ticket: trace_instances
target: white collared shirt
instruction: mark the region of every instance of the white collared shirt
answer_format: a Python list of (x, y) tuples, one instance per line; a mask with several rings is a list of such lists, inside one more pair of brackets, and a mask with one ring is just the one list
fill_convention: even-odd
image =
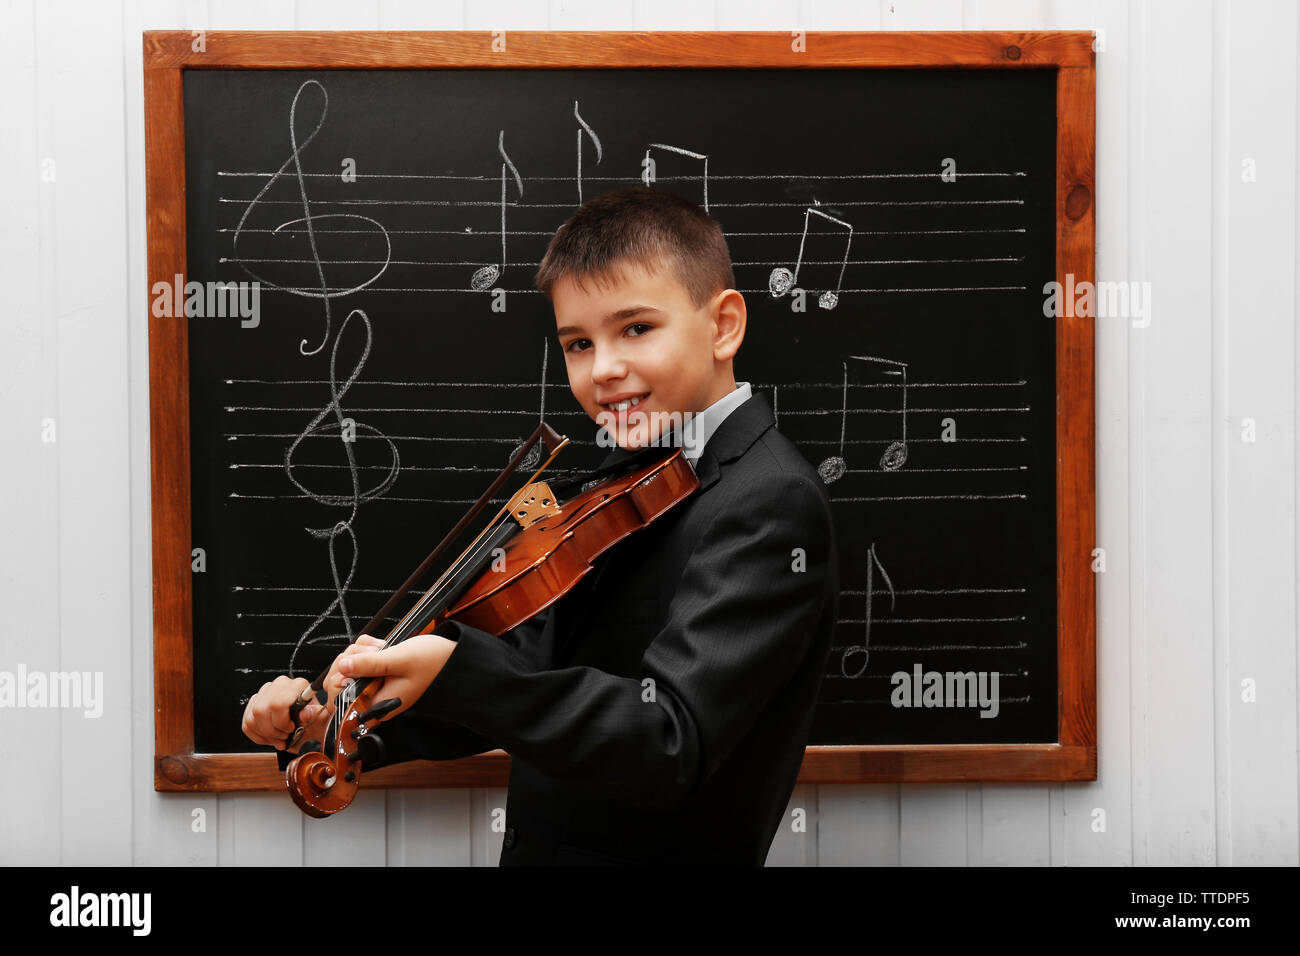
[(729, 414), (751, 397), (752, 392), (750, 382), (739, 382), (734, 390), (702, 411), (692, 416), (684, 424), (682, 436), (683, 455), (695, 466), (709, 439)]

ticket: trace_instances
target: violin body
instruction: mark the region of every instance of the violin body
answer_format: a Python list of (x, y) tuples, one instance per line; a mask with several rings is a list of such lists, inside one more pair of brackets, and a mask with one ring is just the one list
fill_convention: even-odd
[[(561, 504), (544, 481), (535, 481), (524, 486), (506, 506), (518, 530), (493, 546), (489, 569), (459, 583), (446, 607), (411, 633), (431, 633), (443, 622), (454, 620), (499, 636), (532, 618), (574, 587), (592, 568), (593, 560), (626, 536), (645, 527), (697, 490), (700, 481), (679, 448), (659, 460), (637, 467), (629, 473), (595, 482)], [(382, 759), (382, 743), (367, 724), (400, 704), (392, 701), (375, 702), (376, 684), (369, 684), (336, 715), (338, 730), (329, 749), (334, 753), (310, 752), (299, 755), (286, 767), (286, 784), (296, 805), (311, 817), (327, 817), (347, 807), (356, 795), (363, 766)]]
[(532, 618), (572, 588), (591, 570), (593, 560), (621, 539), (646, 526), (698, 488), (699, 481), (689, 463), (678, 452), (667, 459), (638, 470), (623, 478), (606, 480), (531, 523), (504, 546), (504, 554), (494, 565), (500, 569), (481, 576), (448, 613), (420, 633), (430, 633), (445, 620), (453, 619), (498, 636)]

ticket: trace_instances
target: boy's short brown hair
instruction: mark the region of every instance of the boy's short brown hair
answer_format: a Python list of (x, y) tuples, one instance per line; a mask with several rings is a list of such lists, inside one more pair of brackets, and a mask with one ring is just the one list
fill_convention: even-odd
[(568, 277), (581, 289), (587, 277), (600, 284), (608, 280), (622, 265), (633, 262), (648, 268), (658, 265), (670, 269), (696, 308), (702, 307), (715, 293), (736, 286), (730, 256), (720, 225), (696, 203), (669, 190), (636, 185), (607, 192), (584, 202), (554, 234), (534, 280), (534, 286), (551, 300), (554, 286), (561, 278)]

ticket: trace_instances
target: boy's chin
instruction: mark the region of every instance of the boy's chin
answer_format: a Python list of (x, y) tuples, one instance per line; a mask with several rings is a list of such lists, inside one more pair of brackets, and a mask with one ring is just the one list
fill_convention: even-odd
[(617, 446), (626, 450), (633, 451), (651, 446), (676, 444), (672, 433), (665, 433), (649, 415), (642, 416), (640, 421), (634, 413), (627, 422), (620, 423), (616, 415), (607, 411), (603, 411), (595, 416), (595, 422), (600, 428), (598, 435), (598, 444), (608, 449)]

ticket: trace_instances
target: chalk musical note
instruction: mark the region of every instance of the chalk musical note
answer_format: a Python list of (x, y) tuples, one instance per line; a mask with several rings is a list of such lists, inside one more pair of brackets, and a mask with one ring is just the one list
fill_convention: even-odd
[[(336, 609), (343, 619), (347, 638), (350, 643), (354, 636), (346, 599), (359, 559), (359, 547), (353, 526), (360, 504), (384, 495), (396, 481), (400, 467), (400, 456), (394, 442), (374, 427), (344, 416), (341, 400), (358, 378), (370, 352), (373, 339), (371, 323), (364, 310), (353, 309), (339, 327), (330, 356), (329, 375), (330, 401), (304, 428), (285, 451), (284, 466), (287, 477), (304, 495), (321, 505), (349, 507), (349, 516), (328, 528), (305, 528), (311, 536), (328, 541), (328, 552), (335, 594), (331, 602), (302, 634), (296, 643), (289, 662), (289, 675), (293, 677), (296, 655), (304, 643), (314, 643), (334, 636), (309, 637)], [(307, 438), (336, 435), (346, 456), (350, 488), (347, 493), (329, 493), (313, 489), (302, 483), (295, 474), (295, 453)], [(383, 440), (388, 449), (389, 465), (387, 474), (373, 486), (363, 489), (354, 450), (355, 438), (363, 431)], [(340, 346), (349, 323), (358, 316), (365, 335), (362, 351), (345, 383), (339, 386), (337, 368)], [(350, 564), (345, 580), (340, 580), (337, 541), (344, 534), (350, 540)], [(323, 424), (331, 416), (333, 421)]]
[(907, 364), (890, 360), (863, 356), (850, 356), (852, 359), (877, 362), (897, 366), (897, 370), (888, 370), (883, 374), (902, 376), (901, 419), (901, 438), (890, 443), (881, 457), (879, 464), (884, 471), (896, 471), (906, 462), (908, 453), (907, 442)]
[[(545, 395), (549, 349), (549, 339), (543, 338), (543, 352), (539, 405), (539, 421), (545, 421)], [(543, 443), (536, 442), (519, 464), (518, 469), (525, 472), (533, 471), (541, 464), (543, 451)], [(528, 438), (523, 438), (518, 441), (507, 457), (507, 462), (513, 457), (526, 442)]]
[(590, 138), (596, 150), (597, 164), (602, 160), (603, 154), (600, 140), (592, 129), (578, 113), (578, 100), (574, 101), (574, 115), (581, 127), (577, 130), (577, 177), (578, 199), (579, 203), (583, 202), (582, 181), (582, 139), (584, 130)]
[(835, 291), (825, 291), (819, 296), (818, 303), (819, 307), (826, 310), (834, 309), (837, 305), (847, 263), (853, 230), (852, 224), (828, 215), (813, 207), (807, 207), (797, 260), (793, 272), (785, 267), (774, 268), (769, 277), (769, 290), (774, 298), (779, 298), (796, 285), (800, 269), (811, 215), (816, 215), (848, 230), (844, 250), (844, 256)]
[(824, 483), (829, 484), (837, 480), (845, 474), (847, 467), (846, 462), (843, 456), (844, 450), (847, 416), (847, 399), (848, 383), (847, 362), (843, 362), (843, 369), (841, 432), (838, 455), (826, 458), (818, 467), (818, 472)]
[(665, 150), (694, 159), (702, 161), (703, 208), (705, 212), (709, 212), (708, 193), (708, 155), (670, 145), (658, 143), (652, 143), (648, 146), (642, 162), (642, 181), (647, 186), (653, 185), (657, 177), (657, 169), (655, 161), (651, 156), (651, 150), (658, 149)]
[[(873, 565), (878, 568), (889, 590), (891, 603), (890, 614), (894, 611), (895, 594), (892, 582), (876, 554), (874, 542), (869, 546), (865, 595), (865, 633), (862, 645), (851, 645), (846, 647), (840, 663), (842, 676), (849, 678), (857, 678), (865, 672), (869, 658), (869, 641), (872, 622)], [(863, 659), (860, 667), (852, 674), (847, 671), (846, 662), (850, 654), (861, 653)]]
[[(852, 360), (874, 362), (897, 366), (897, 370), (886, 370), (885, 375), (902, 375), (902, 416), (901, 439), (889, 443), (878, 464), (884, 471), (896, 471), (907, 461), (906, 425), (907, 412), (906, 399), (906, 363), (866, 356), (848, 356)], [(848, 383), (847, 362), (845, 362), (842, 389), (841, 434), (838, 455), (827, 457), (817, 469), (825, 484), (833, 483), (846, 473), (847, 465), (844, 458), (847, 418), (847, 401)]]
[[(352, 294), (372, 284), (386, 271), (391, 260), (392, 246), (389, 234), (383, 225), (369, 216), (341, 213), (313, 214), (305, 186), (305, 179), (301, 162), (301, 153), (322, 129), (328, 109), (328, 95), (323, 85), (315, 80), (307, 80), (297, 89), (290, 107), (289, 124), (291, 155), (271, 177), (246, 207), (233, 234), (234, 259), (247, 274), (267, 288), (278, 289), (297, 296), (323, 299), (325, 330), (320, 344), (310, 351), (306, 350), (307, 340), (302, 339), (299, 348), (302, 355), (313, 355), (320, 351), (328, 340), (331, 332), (331, 300)], [(303, 216), (280, 224), (272, 231), (272, 235), (291, 235), (295, 226), (304, 224), (319, 290), (279, 283), (251, 269), (239, 251), (240, 238), (246, 223), (254, 209), (290, 166), (294, 167)], [(325, 264), (318, 247), (315, 225), (323, 221), (338, 219), (358, 220), (371, 225), (384, 238), (386, 249), (384, 261), (375, 272), (363, 281), (350, 287), (331, 290), (326, 277)], [(317, 123), (308, 136), (299, 143), (296, 123), (299, 104), (307, 87), (315, 87), (323, 98)], [(293, 259), (281, 259), (273, 261), (289, 262)]]
[(473, 274), (470, 284), (473, 291), (484, 291), (493, 287), (503, 272), (507, 261), (506, 242), (506, 204), (507, 184), (506, 173), (508, 168), (513, 175), (520, 199), (523, 195), (523, 187), (520, 175), (504, 149), (503, 142), (504, 130), (499, 131), (498, 149), (503, 160), (500, 176), (501, 191), (500, 196), (500, 218), (501, 260), (499, 265), (493, 264), (482, 267)]

